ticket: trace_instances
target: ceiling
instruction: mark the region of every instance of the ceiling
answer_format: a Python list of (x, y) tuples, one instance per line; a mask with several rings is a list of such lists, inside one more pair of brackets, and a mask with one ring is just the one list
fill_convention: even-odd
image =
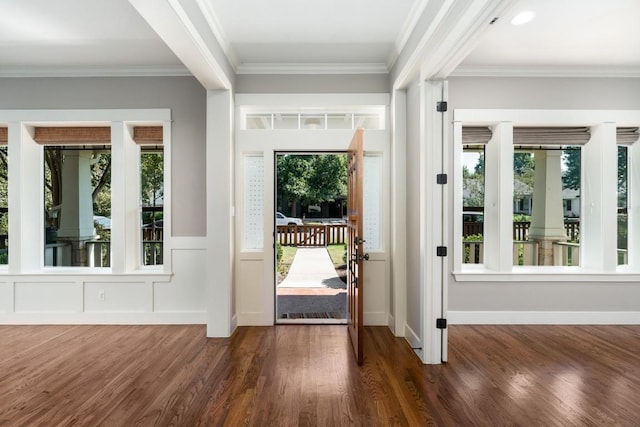
[[(489, 73), (499, 70), (503, 73), (560, 74), (572, 74), (597, 73), (640, 75), (640, 37), (638, 29), (640, 18), (640, 0), (520, 0), (481, 36), (476, 47), (461, 63), (459, 70), (474, 74)], [(531, 11), (535, 13), (534, 19), (529, 23), (519, 26), (511, 25), (512, 18), (522, 11)]]
[[(281, 72), (288, 67), (294, 69), (302, 66), (322, 72), (332, 66), (348, 66), (364, 72), (389, 72), (430, 0), (190, 0), (199, 7), (235, 71), (239, 73), (256, 72)], [(126, 0), (0, 0), (0, 76), (63, 75), (173, 75), (188, 74), (188, 70), (132, 5)], [(512, 6), (480, 35), (469, 43), (474, 46), (455, 72), (459, 74), (489, 74), (512, 73), (581, 75), (588, 71), (602, 74), (640, 76), (640, 38), (637, 30), (640, 19), (640, 0), (503, 0)], [(525, 9), (533, 10), (537, 16), (530, 23), (515, 28), (509, 22), (516, 13)]]

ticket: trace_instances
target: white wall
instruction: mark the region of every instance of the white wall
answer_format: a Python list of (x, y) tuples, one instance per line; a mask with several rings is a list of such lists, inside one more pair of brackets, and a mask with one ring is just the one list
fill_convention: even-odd
[(405, 336), (414, 348), (422, 347), (423, 298), (420, 272), (421, 264), (420, 232), (416, 232), (420, 227), (421, 198), (419, 194), (421, 190), (420, 179), (420, 143), (421, 101), (419, 82), (417, 80), (408, 87), (406, 99), (407, 104), (406, 167), (406, 214), (407, 234), (406, 249), (407, 287), (406, 291), (407, 309), (406, 323), (410, 330), (405, 331)]
[[(274, 152), (279, 151), (299, 152), (326, 151), (346, 151), (355, 130), (242, 130), (239, 121), (236, 127), (235, 169), (236, 173), (235, 205), (236, 234), (235, 275), (237, 319), (239, 325), (270, 325), (274, 323), (275, 284), (273, 240), (274, 184)], [(383, 247), (376, 251), (369, 250), (370, 260), (365, 265), (364, 321), (367, 325), (387, 325), (390, 310), (389, 223), (390, 213), (389, 204), (390, 134), (387, 130), (364, 130), (364, 153), (382, 155), (381, 169), (383, 173), (381, 181), (382, 197), (380, 204), (381, 221), (380, 232)], [(295, 109), (304, 106), (322, 107), (389, 105), (389, 95), (369, 94), (323, 95), (241, 94), (236, 96), (236, 117), (241, 118), (240, 110), (244, 107), (265, 108), (269, 111), (277, 111), (278, 107)], [(263, 213), (264, 246), (256, 249), (245, 249), (243, 244), (244, 218), (244, 158), (248, 155), (262, 157), (264, 168), (264, 196), (262, 204)]]
[[(595, 277), (585, 281), (565, 281), (554, 276), (546, 281), (473, 281), (457, 282), (452, 274), (450, 278), (449, 297), (449, 321), (461, 323), (640, 323), (640, 285), (635, 282), (623, 281), (599, 281)], [(487, 78), (456, 77), (449, 79), (449, 110), (462, 109), (613, 109), (640, 109), (640, 79), (538, 78)]]
[(206, 126), (206, 92), (193, 77), (118, 77), (114, 78), (0, 78), (0, 109), (89, 109), (170, 108), (172, 116), (172, 139), (173, 181), (174, 195), (172, 216), (173, 236), (206, 236), (205, 138)]
[[(118, 273), (83, 271), (34, 271), (27, 274), (20, 269), (0, 271), (0, 323), (206, 323), (206, 249), (205, 136), (206, 92), (195, 79), (187, 77), (130, 78), (0, 78), (0, 110), (50, 110), (72, 109), (76, 110), (113, 111), (144, 109), (170, 109), (172, 150), (171, 155), (172, 187), (171, 236), (165, 236), (165, 244), (168, 249), (164, 259), (171, 267), (170, 271), (140, 270)], [(103, 301), (98, 297), (103, 290), (105, 297)], [(10, 216), (16, 214), (10, 206)]]

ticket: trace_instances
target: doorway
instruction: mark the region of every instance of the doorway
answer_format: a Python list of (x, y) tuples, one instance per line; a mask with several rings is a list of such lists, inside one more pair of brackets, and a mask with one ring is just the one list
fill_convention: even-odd
[(347, 287), (346, 283), (347, 229), (346, 221), (347, 179), (347, 154), (342, 152), (275, 152), (274, 214), (275, 258), (275, 323), (301, 323), (342, 324), (347, 322)]

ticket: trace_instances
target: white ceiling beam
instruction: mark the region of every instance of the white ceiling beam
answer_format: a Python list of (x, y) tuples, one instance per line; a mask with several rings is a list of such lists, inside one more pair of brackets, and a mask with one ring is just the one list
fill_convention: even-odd
[(129, 2), (197, 79), (208, 90), (231, 89), (234, 78), (234, 72), (226, 57), (222, 48), (218, 43), (207, 24), (207, 21), (198, 5), (192, 0), (129, 0)]
[(405, 87), (419, 74), (421, 79), (439, 79), (446, 78), (460, 63), (477, 44), (481, 35), (488, 29), (491, 21), (494, 17), (498, 17), (514, 4), (514, 0), (476, 0), (472, 2), (464, 0), (440, 0), (430, 2), (424, 10), (423, 14), (398, 59), (391, 73), (391, 81), (394, 89), (399, 89)]

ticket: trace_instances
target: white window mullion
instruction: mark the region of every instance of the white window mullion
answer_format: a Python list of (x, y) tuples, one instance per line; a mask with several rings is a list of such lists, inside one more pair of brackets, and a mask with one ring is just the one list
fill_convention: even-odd
[(10, 254), (8, 272), (14, 274), (40, 271), (44, 263), (44, 220), (43, 216), (44, 208), (43, 195), (44, 181), (43, 174), (36, 172), (44, 170), (43, 164), (44, 160), (42, 149), (33, 139), (31, 135), (23, 124), (19, 122), (13, 122), (8, 125), (9, 187), (9, 245)]
[(513, 247), (512, 236), (513, 162), (513, 124), (509, 122), (503, 122), (496, 125), (493, 131), (493, 137), (486, 147), (485, 156), (485, 189), (484, 212), (484, 246), (485, 254), (492, 254), (483, 258), (486, 269), (503, 272), (511, 271), (512, 267)]
[(582, 214), (580, 235), (582, 265), (602, 271), (615, 271), (617, 266), (617, 159), (616, 128), (615, 123), (603, 123), (591, 128), (591, 140), (582, 148), (582, 183), (583, 193), (581, 210)]
[(135, 143), (125, 123), (121, 122), (113, 122), (111, 126), (112, 150), (112, 202), (112, 229), (111, 233), (112, 243), (112, 272), (119, 273), (132, 271), (138, 268), (140, 264), (140, 216), (141, 206), (140, 201), (139, 148)]

